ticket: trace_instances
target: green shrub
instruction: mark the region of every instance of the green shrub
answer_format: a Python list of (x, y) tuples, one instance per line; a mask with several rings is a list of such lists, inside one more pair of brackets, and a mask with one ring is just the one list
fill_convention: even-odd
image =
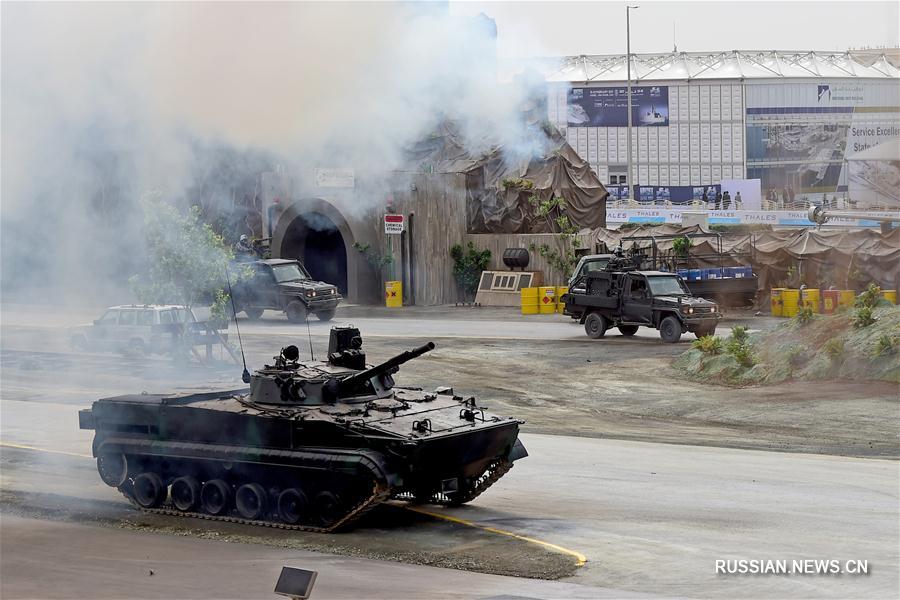
[(737, 363), (744, 367), (749, 368), (755, 364), (756, 358), (752, 350), (752, 346), (748, 343), (739, 344), (731, 344), (728, 349), (729, 353), (735, 359)]
[(843, 358), (845, 351), (845, 343), (843, 339), (839, 338), (832, 338), (825, 343), (824, 348), (825, 353), (832, 362), (838, 362)]
[(855, 300), (855, 306), (858, 308), (865, 308), (872, 309), (879, 305), (883, 300), (881, 287), (873, 283), (870, 283), (866, 290), (859, 294)]
[(676, 257), (683, 258), (688, 257), (692, 244), (692, 240), (686, 236), (681, 236), (674, 239), (672, 246), (673, 252)]
[(735, 341), (740, 343), (744, 343), (749, 340), (748, 327), (738, 325), (731, 328), (731, 339)]
[(897, 348), (900, 343), (900, 338), (886, 334), (882, 334), (876, 341), (872, 350), (872, 356), (876, 358), (890, 356), (897, 352)]
[(807, 324), (813, 320), (815, 314), (812, 307), (807, 306), (803, 306), (799, 308), (798, 312), (795, 317), (796, 322), (801, 325)]
[(699, 350), (705, 354), (713, 355), (717, 355), (721, 353), (723, 348), (723, 343), (721, 338), (711, 335), (706, 335), (695, 340), (692, 344), (693, 348)]
[(460, 244), (456, 244), (450, 248), (450, 254), (454, 262), (453, 273), (458, 284), (467, 297), (473, 297), (477, 289), (482, 272), (487, 268), (491, 257), (491, 250), (479, 250), (470, 240), (465, 248)]
[(873, 314), (872, 308), (868, 306), (859, 306), (855, 311), (852, 320), (854, 327), (859, 328), (863, 328), (873, 324), (875, 321)]

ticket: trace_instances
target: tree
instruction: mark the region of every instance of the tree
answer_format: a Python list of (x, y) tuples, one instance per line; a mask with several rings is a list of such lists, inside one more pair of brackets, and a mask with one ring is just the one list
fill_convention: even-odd
[(140, 302), (159, 304), (171, 303), (190, 306), (201, 301), (207, 301), (213, 304), (213, 317), (224, 318), (228, 296), (224, 291), (226, 284), (225, 274), (228, 264), (234, 257), (233, 251), (225, 242), (224, 238), (200, 220), (200, 208), (194, 207), (185, 212), (157, 197), (149, 197), (142, 201), (144, 220), (146, 265), (143, 273), (133, 276), (130, 281), (134, 292)]

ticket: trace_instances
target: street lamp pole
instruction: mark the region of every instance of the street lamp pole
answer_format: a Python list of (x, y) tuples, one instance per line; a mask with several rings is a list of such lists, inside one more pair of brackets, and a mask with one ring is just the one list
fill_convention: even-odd
[(635, 199), (634, 191), (636, 190), (633, 177), (632, 152), (632, 104), (631, 81), (631, 63), (630, 40), (630, 10), (640, 8), (637, 6), (630, 5), (626, 7), (626, 33), (627, 53), (626, 57), (627, 67), (627, 183), (629, 187), (629, 200)]

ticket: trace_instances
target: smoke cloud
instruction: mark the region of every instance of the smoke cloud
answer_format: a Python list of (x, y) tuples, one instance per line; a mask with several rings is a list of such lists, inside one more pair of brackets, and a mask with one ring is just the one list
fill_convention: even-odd
[[(259, 172), (282, 165), (289, 171), (322, 167), (353, 167), (359, 173), (387, 171), (401, 166), (403, 147), (427, 134), (445, 117), (458, 119), (474, 151), (501, 142), (511, 154), (531, 152), (518, 109), (527, 90), (496, 83), (494, 24), (486, 18), (451, 18), (442, 3), (3, 3), (2, 12), (2, 281), (4, 296), (26, 288), (60, 286), (71, 293), (106, 297), (109, 289), (125, 281), (141, 257), (141, 214), (137, 205), (143, 193), (160, 193), (174, 202), (229, 208), (238, 196), (254, 197)], [(246, 232), (246, 222), (231, 223), (235, 236)]]

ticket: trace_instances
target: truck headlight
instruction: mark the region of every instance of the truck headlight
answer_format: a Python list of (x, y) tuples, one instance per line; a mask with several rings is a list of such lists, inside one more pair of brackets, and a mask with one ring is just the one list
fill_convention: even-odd
[(682, 308), (682, 312), (686, 313), (687, 314), (693, 314), (694, 310), (693, 307), (687, 306), (683, 307)]
[(710, 309), (711, 314), (716, 312), (716, 306), (712, 306)]

